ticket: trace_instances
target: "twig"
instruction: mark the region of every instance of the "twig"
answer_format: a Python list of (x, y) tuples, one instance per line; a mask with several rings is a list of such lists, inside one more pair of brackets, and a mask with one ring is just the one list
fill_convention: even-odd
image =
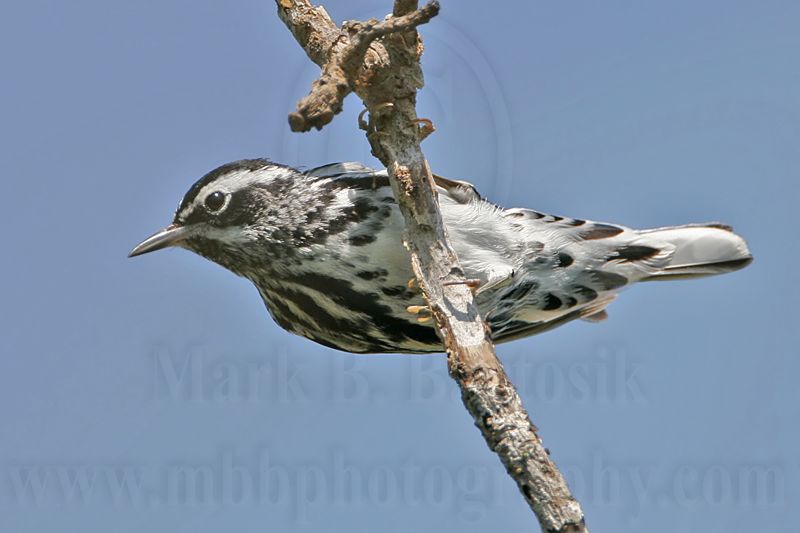
[(366, 22), (354, 21), (344, 24), (341, 29), (337, 28), (323, 7), (316, 8), (304, 1), (278, 0), (279, 14), (311, 59), (322, 67), (321, 75), (312, 85), (310, 94), (298, 103), (297, 110), (289, 115), (290, 128), (294, 131), (307, 131), (313, 128), (320, 129), (332, 120), (341, 110), (345, 97), (354, 90), (359, 81), (358, 73), (368, 48), (375, 39), (393, 33), (407, 31), (428, 21), (438, 13), (439, 7), (438, 2), (432, 2), (423, 8), (398, 17), (389, 18), (383, 21), (371, 20)]
[[(321, 75), (290, 116), (290, 125), (295, 132), (324, 126), (340, 111), (344, 97), (354, 91), (362, 100), (371, 117), (367, 135), (373, 153), (388, 169), (394, 194), (406, 222), (405, 244), (410, 253), (412, 267), (434, 318), (448, 356), (449, 371), (461, 388), (463, 401), (491, 449), (496, 452), (536, 515), (543, 530), (549, 533), (587, 532), (582, 511), (538, 436), (517, 392), (496, 356), (488, 328), (479, 315), (471, 290), (447, 237), (432, 184), (432, 175), (420, 147), (419, 119), (416, 114), (416, 93), (423, 83), (420, 59), (422, 44), (415, 28), (438, 14), (439, 6), (436, 0), (417, 10), (417, 0), (395, 0), (393, 15), (383, 21), (349, 22), (338, 30), (322, 8), (315, 8), (306, 0), (276, 0), (279, 15), (312, 60), (323, 67)], [(320, 53), (326, 46), (328, 51), (324, 57)]]

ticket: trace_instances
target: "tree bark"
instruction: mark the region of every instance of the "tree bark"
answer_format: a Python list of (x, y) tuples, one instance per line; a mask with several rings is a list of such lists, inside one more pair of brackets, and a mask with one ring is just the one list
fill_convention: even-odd
[(292, 131), (320, 129), (341, 111), (343, 99), (353, 91), (363, 100), (370, 121), (362, 123), (374, 154), (388, 169), (393, 190), (406, 224), (404, 243), (410, 254), (413, 270), (429, 306), (448, 356), (448, 370), (460, 387), (464, 404), (492, 450), (498, 455), (546, 532), (588, 532), (580, 505), (571, 494), (563, 477), (545, 449), (514, 387), (496, 356), (489, 329), (478, 312), (470, 287), (448, 238), (439, 209), (430, 169), (420, 147), (420, 140), (433, 129), (422, 127), (416, 112), (416, 92), (424, 83), (419, 61), (424, 47), (415, 28), (438, 15), (439, 5), (435, 0), (418, 9), (416, 0), (395, 0), (393, 12), (382, 21), (347, 22), (338, 28), (322, 7), (312, 6), (308, 0), (276, 0), (279, 15), (311, 60), (321, 67), (321, 75), (312, 85), (310, 94), (300, 100), (295, 111), (288, 116)]

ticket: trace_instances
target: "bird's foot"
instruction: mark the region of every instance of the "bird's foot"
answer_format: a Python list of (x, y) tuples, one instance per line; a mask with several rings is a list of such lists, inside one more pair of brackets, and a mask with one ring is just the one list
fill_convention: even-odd
[(429, 322), (432, 318), (431, 312), (429, 306), (417, 305), (411, 305), (406, 308), (407, 312), (417, 316), (417, 322), (422, 323)]
[[(464, 280), (447, 282), (443, 282), (441, 286), (464, 285), (470, 288), (474, 296), (482, 286), (482, 280), (475, 278), (469, 278)], [(420, 290), (418, 282), (416, 278), (410, 278), (407, 283), (407, 288), (413, 290), (418, 291)]]
[(474, 296), (482, 284), (481, 279), (471, 278), (460, 281), (445, 282), (441, 284), (444, 286), (466, 285), (471, 291)]

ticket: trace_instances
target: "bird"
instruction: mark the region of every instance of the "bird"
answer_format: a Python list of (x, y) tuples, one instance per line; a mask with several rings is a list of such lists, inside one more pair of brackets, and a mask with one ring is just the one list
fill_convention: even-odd
[[(393, 194), (387, 171), (370, 168), (359, 163), (333, 163), (305, 171), (264, 159), (246, 159), (224, 164), (201, 177), (185, 194), (170, 225), (138, 244), (128, 256), (132, 257), (168, 247), (185, 248), (254, 283), (271, 317), (281, 328), (330, 348), (353, 353), (442, 353), (443, 346), (413, 275), (409, 254), (403, 246), (404, 220)], [(474, 300), (496, 344), (541, 333), (577, 319), (597, 322), (606, 318), (606, 308), (625, 287), (641, 281), (695, 278), (737, 271), (753, 261), (746, 241), (725, 224), (711, 223), (637, 230), (620, 225), (552, 215), (525, 208), (503, 208), (487, 200), (469, 182), (432, 176), (445, 228), (466, 277), (474, 283)]]

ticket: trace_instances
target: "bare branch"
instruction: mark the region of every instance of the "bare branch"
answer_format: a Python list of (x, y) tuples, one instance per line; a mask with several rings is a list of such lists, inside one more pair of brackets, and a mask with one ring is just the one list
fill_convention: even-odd
[(311, 60), (321, 67), (327, 63), (329, 51), (340, 34), (340, 30), (322, 6), (316, 7), (306, 1), (278, 0), (278, 15), (290, 30), (295, 38)]
[[(410, 253), (412, 267), (429, 305), (448, 355), (449, 372), (461, 388), (463, 401), (491, 449), (496, 452), (536, 515), (543, 530), (549, 533), (587, 532), (582, 511), (541, 441), (522, 404), (521, 399), (496, 356), (488, 328), (481, 318), (457, 257), (449, 242), (436, 199), (431, 172), (420, 147), (419, 119), (416, 114), (416, 91), (424, 84), (419, 61), (423, 47), (415, 28), (438, 14), (439, 5), (435, 1), (418, 10), (416, 0), (395, 0), (393, 14), (383, 21), (350, 22), (332, 39), (327, 56), (322, 63), (322, 73), (290, 118), (292, 130), (303, 131), (326, 124), (341, 110), (342, 101), (352, 90), (362, 99), (370, 115), (370, 125), (367, 134), (373, 153), (388, 169), (393, 190), (406, 222), (405, 244)], [(276, 0), (280, 16), (312, 59), (319, 64), (316, 48), (309, 45), (323, 40), (332, 33), (328, 18), (315, 27), (320, 13), (306, 0)]]
[(309, 95), (299, 101), (295, 112), (289, 115), (290, 128), (294, 131), (307, 131), (313, 128), (320, 129), (332, 120), (342, 109), (343, 102), (347, 95), (355, 89), (358, 82), (358, 73), (368, 48), (378, 38), (394, 33), (407, 31), (427, 22), (439, 12), (439, 3), (435, 0), (419, 10), (413, 11), (402, 16), (388, 18), (383, 21), (372, 20), (365, 22), (355, 21), (345, 24), (340, 31), (331, 20), (324, 8), (316, 8), (305, 2), (290, 0), (281, 0), (278, 4), (279, 17), (290, 27), (293, 34), (312, 60), (322, 67), (321, 75), (312, 85)]
[(418, 4), (418, 0), (395, 0), (392, 14), (396, 17), (404, 15), (417, 9)]
[(374, 19), (366, 22), (354, 21), (345, 24), (344, 28), (350, 36), (350, 43), (342, 55), (345, 72), (355, 72), (360, 68), (363, 57), (370, 44), (377, 38), (388, 34), (412, 30), (418, 26), (427, 22), (438, 14), (440, 7), (438, 1), (433, 0), (421, 9), (412, 11), (404, 15), (391, 17), (379, 22)]

